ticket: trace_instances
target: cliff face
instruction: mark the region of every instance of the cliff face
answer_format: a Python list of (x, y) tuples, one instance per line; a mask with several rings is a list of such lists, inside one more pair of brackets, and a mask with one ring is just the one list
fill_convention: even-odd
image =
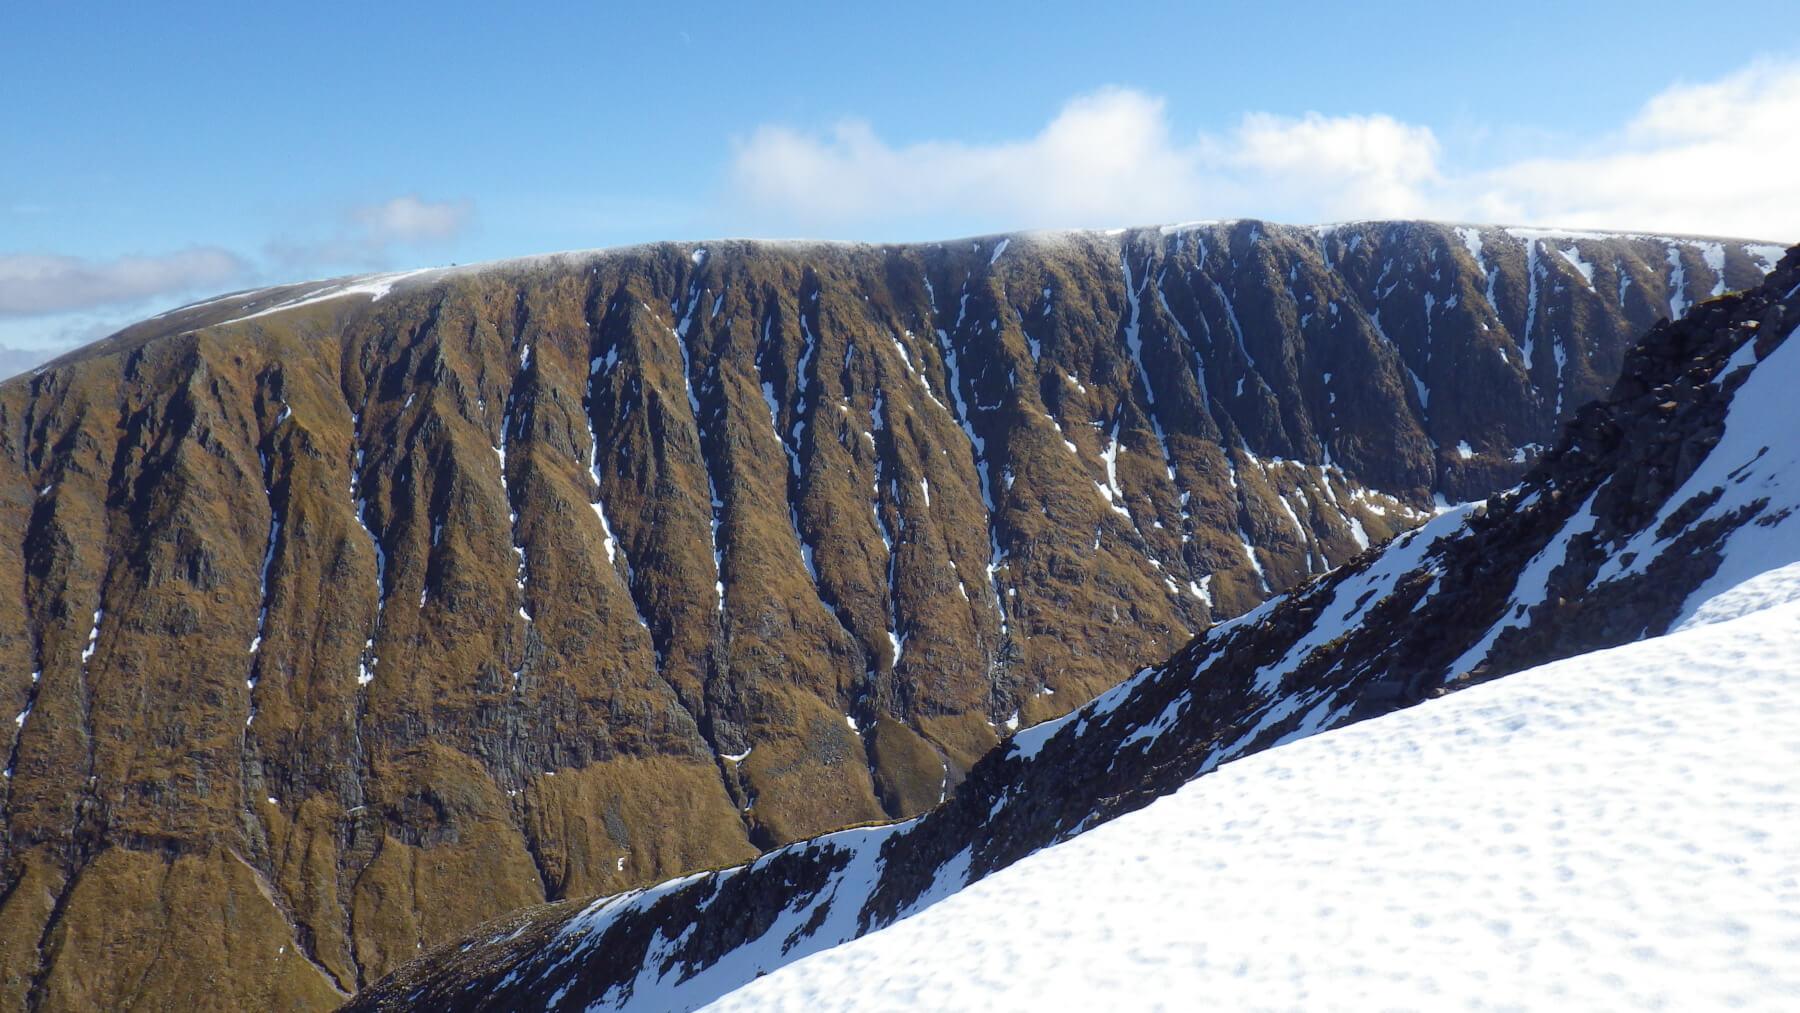
[(20, 607), (0, 611), (0, 690), (18, 712), (7, 765), (0, 983), (9, 1005), (316, 1005), (331, 1002), (478, 920), (542, 900), (612, 892), (847, 824), (919, 812), (941, 800), (1011, 724), (1054, 718), (1202, 631), (1422, 520), (1436, 499), (1467, 500), (1514, 482), (1573, 409), (1612, 383), (1632, 334), (1708, 295), (1757, 283), (1778, 251), (1734, 242), (1529, 234), (1399, 222), (1304, 230), (1246, 222), (1110, 234), (1019, 236), (926, 246), (669, 245), (240, 293), (166, 314), (0, 387), (0, 579), (20, 589)]
[[(1784, 593), (1800, 557), (1800, 448), (1794, 447), (1792, 391), (1800, 380), (1800, 247), (1761, 290), (1707, 303), (1673, 326), (1657, 326), (1631, 354), (1609, 398), (1584, 406), (1518, 489), (1457, 509), (1196, 638), (1164, 663), (1145, 668), (1068, 715), (1020, 732), (986, 756), (945, 804), (914, 820), (848, 830), (788, 846), (748, 864), (580, 904), (567, 903), (520, 913), (437, 949), (359, 994), (350, 1009), (692, 1009), (814, 952), (887, 926), (1030, 854), (1163, 797), (1231, 760), (1480, 682), (1667, 631), (1679, 623), (1715, 621)], [(1580, 728), (1588, 708), (1574, 707), (1551, 718)], [(1220, 842), (1193, 839), (1197, 855)]]

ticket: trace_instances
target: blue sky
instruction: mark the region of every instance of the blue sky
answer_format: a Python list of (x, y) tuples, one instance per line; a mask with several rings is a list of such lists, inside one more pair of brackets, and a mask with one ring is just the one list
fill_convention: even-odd
[(1772, 30), (1767, 7), (1676, 4), (1324, 4), (495, 5), (257, 5), (11, 4), (0, 17), (0, 345), (27, 348), (90, 339), (127, 320), (215, 291), (351, 271), (488, 259), (550, 250), (726, 235), (924, 240), (1017, 227), (1098, 226), (1246, 215), (1298, 222), (1395, 215), (1710, 232), (1800, 240), (1800, 201), (1788, 199), (1800, 102), (1800, 45)]

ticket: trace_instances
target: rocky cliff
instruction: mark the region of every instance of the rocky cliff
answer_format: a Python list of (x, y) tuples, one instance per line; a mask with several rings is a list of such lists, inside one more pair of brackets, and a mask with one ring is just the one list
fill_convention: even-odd
[(1233, 759), (1539, 664), (1662, 633), (1678, 622), (1703, 621), (1719, 596), (1741, 609), (1758, 576), (1800, 563), (1800, 450), (1792, 442), (1800, 364), (1800, 247), (1759, 291), (1706, 303), (1674, 326), (1657, 326), (1631, 355), (1609, 398), (1584, 407), (1520, 487), (1482, 503), (1466, 505), (1197, 638), (1165, 663), (1144, 669), (1073, 713), (1019, 733), (981, 760), (948, 803), (917, 819), (846, 831), (786, 847), (741, 867), (695, 875), (585, 904), (560, 904), (515, 915), (416, 961), (357, 997), (352, 1009), (691, 1009), (813, 952), (884, 927), (1035, 851), (1150, 803)]
[(941, 801), (1009, 728), (1057, 717), (1207, 628), (1424, 520), (1436, 504), (1475, 498), (1515, 482), (1574, 409), (1612, 383), (1634, 334), (1698, 301), (1759, 282), (1779, 251), (1749, 243), (1380, 223), (1307, 229), (1243, 222), (1102, 234), (1021, 235), (933, 245), (675, 244), (258, 290), (171, 311), (0, 387), (0, 577), (20, 589), (19, 607), (0, 611), (0, 692), (17, 707), (4, 784), (0, 991), (9, 1006), (301, 1006), (328, 1005), (479, 920), (545, 900), (610, 893), (856, 822), (915, 814)]

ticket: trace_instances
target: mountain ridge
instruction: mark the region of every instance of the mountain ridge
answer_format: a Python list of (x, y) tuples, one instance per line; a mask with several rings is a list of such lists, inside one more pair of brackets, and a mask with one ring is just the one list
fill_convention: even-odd
[(1017, 239), (1041, 243), (1059, 238), (1093, 238), (1154, 231), (1165, 235), (1208, 227), (1264, 224), (1325, 234), (1342, 229), (1416, 223), (1452, 229), (1494, 230), (1519, 238), (1586, 240), (1650, 240), (1697, 244), (1730, 243), (1778, 255), (1786, 246), (1774, 240), (1708, 234), (1626, 229), (1564, 227), (1443, 220), (1352, 219), (1309, 225), (1269, 222), (1257, 218), (1196, 219), (1172, 224), (1145, 224), (1104, 228), (1025, 229), (973, 234), (942, 240), (900, 240), (884, 242), (825, 238), (725, 236), (696, 239), (658, 240), (503, 257), (477, 262), (354, 273), (276, 283), (231, 291), (172, 307), (122, 328), (120, 332), (68, 350), (26, 372), (0, 380), (5, 383), (41, 373), (124, 332), (210, 304), (300, 288), (339, 285), (348, 287), (386, 277), (515, 270), (564, 262), (643, 253), (669, 247), (694, 249), (710, 246), (764, 247), (773, 250), (883, 250), (913, 247), (942, 247), (966, 243), (988, 244)]
[[(130, 981), (171, 1003), (195, 1002), (193, 969), (216, 976), (218, 1002), (326, 1004), (487, 917), (547, 899), (607, 892), (741, 859), (830, 828), (929, 810), (1012, 728), (1069, 712), (1135, 666), (1422, 521), (1438, 499), (1468, 499), (1514, 482), (1577, 404), (1609, 385), (1636, 334), (1679, 305), (1760, 280), (1766, 263), (1744, 244), (1581, 239), (1561, 243), (1410, 222), (1311, 230), (1248, 221), (1173, 231), (827, 250), (663, 244), (572, 261), (262, 289), (176, 309), (0, 389), (0, 577), (23, 589), (24, 609), (0, 622), (0, 690), (19, 708), (7, 762), (0, 984), (23, 1003), (112, 1005)], [(124, 941), (221, 908), (245, 911), (241, 924), (199, 919), (189, 955), (116, 957)], [(104, 906), (112, 896), (146, 897), (127, 918)]]

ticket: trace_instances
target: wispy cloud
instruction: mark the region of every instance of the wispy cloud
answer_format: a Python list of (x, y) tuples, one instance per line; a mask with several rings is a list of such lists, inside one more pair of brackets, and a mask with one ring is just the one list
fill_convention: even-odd
[(408, 194), (382, 202), (349, 208), (342, 214), (333, 233), (324, 240), (273, 242), (265, 252), (267, 264), (259, 264), (232, 251), (216, 247), (194, 247), (167, 253), (99, 259), (53, 254), (0, 252), (0, 316), (38, 316), (121, 306), (246, 283), (271, 274), (285, 278), (290, 274), (357, 266), (380, 266), (396, 247), (433, 245), (451, 241), (461, 234), (472, 216), (468, 202), (432, 202)]
[[(270, 242), (255, 257), (212, 246), (108, 259), (32, 252), (0, 252), (0, 349), (26, 347), (25, 355), (43, 357), (103, 337), (136, 320), (191, 299), (242, 287), (388, 266), (403, 248), (417, 251), (458, 239), (473, 217), (469, 202), (435, 202), (407, 194), (389, 200), (346, 208), (327, 225), (323, 237)], [(37, 205), (18, 205), (7, 210), (14, 214), (39, 213)]]
[(447, 241), (456, 237), (469, 222), (471, 207), (468, 202), (427, 202), (414, 195), (405, 195), (381, 203), (353, 208), (348, 217), (364, 230), (364, 238), (372, 244), (403, 244)]
[(68, 256), (31, 254), (0, 254), (0, 315), (24, 316), (49, 314), (139, 302), (163, 293), (224, 286), (245, 277), (251, 269), (247, 261), (224, 249), (202, 247), (156, 255), (97, 260)]
[(339, 265), (354, 268), (386, 267), (395, 247), (420, 247), (448, 243), (461, 235), (471, 221), (473, 208), (467, 201), (432, 202), (413, 195), (404, 195), (382, 202), (347, 208), (329, 233), (321, 237), (285, 238), (269, 243), (264, 252), (272, 262), (287, 271), (306, 271), (321, 265)]
[(1629, 121), (1558, 156), (1466, 167), (1448, 165), (1433, 129), (1379, 114), (1343, 116), (1246, 113), (1230, 131), (1180, 138), (1172, 128), (1165, 99), (1122, 87), (1072, 98), (1035, 136), (981, 146), (940, 140), (893, 146), (864, 121), (845, 120), (822, 132), (765, 124), (735, 145), (730, 174), (734, 201), (758, 226), (800, 231), (964, 221), (969, 229), (1106, 225), (1203, 217), (1254, 216), (1299, 221), (1418, 216), (1483, 221), (1650, 229), (1800, 239), (1800, 192), (1782, 168), (1800, 163), (1800, 64), (1763, 62), (1714, 82), (1677, 84), (1650, 98)]

